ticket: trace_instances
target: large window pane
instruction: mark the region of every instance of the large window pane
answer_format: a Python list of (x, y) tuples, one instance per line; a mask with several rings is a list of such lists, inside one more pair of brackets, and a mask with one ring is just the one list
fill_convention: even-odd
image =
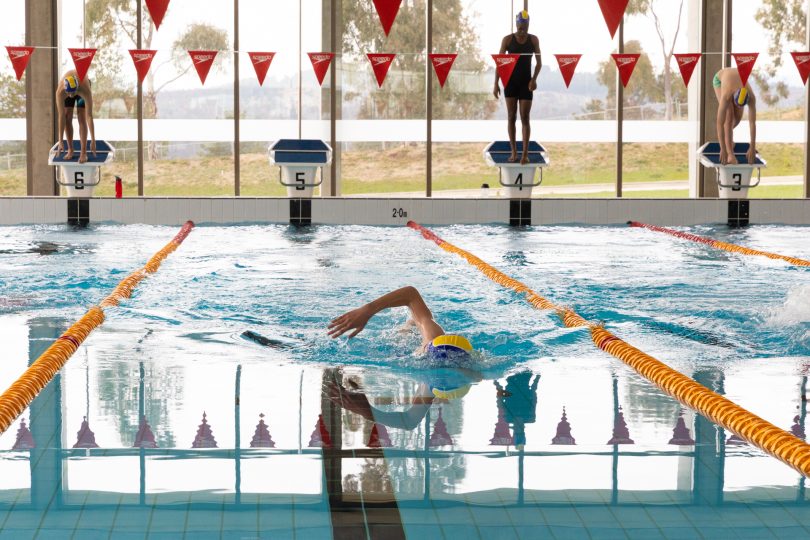
[[(425, 66), (425, 0), (415, 0), (403, 3), (388, 38), (384, 32), (371, 2), (344, 1), (341, 27), (342, 55), (336, 58), (340, 91), (340, 112), (338, 117), (337, 136), (342, 153), (341, 183), (343, 195), (404, 192), (418, 196), (424, 194), (426, 181)], [(382, 88), (378, 86), (366, 53), (393, 53), (397, 54)]]
[[(17, 195), (26, 195), (26, 170), (25, 76), (18, 82), (5, 49), (0, 52), (0, 196)], [(25, 0), (8, 0), (4, 5), (4, 13), (0, 21), (0, 35), (4, 36), (6, 42), (2, 45), (23, 45), (25, 41), (25, 10)]]

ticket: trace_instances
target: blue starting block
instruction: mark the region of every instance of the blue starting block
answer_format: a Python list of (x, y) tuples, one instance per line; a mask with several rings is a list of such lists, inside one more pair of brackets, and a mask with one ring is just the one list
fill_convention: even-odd
[(115, 148), (105, 141), (101, 140), (96, 141), (96, 156), (90, 151), (91, 145), (87, 140), (87, 162), (79, 164), (79, 158), (81, 151), (81, 142), (74, 140), (73, 145), (74, 154), (70, 161), (65, 158), (66, 152), (59, 152), (57, 143), (50, 149), (48, 164), (58, 168), (57, 181), (60, 185), (66, 187), (67, 197), (92, 197), (94, 188), (101, 182), (101, 168), (114, 160)]
[[(281, 139), (270, 145), (268, 152), (270, 164), (280, 166), (279, 175), (280, 183), (285, 186), (289, 197), (312, 197), (314, 187), (321, 185), (323, 180), (323, 168), (331, 163), (332, 155), (332, 148), (322, 140), (294, 139)], [(319, 169), (321, 173), (320, 178), (316, 182), (316, 174)]]
[[(719, 197), (724, 199), (741, 198), (747, 198), (749, 189), (758, 186), (761, 180), (761, 169), (768, 165), (757, 152), (754, 164), (749, 164), (746, 154), (750, 147), (750, 143), (734, 143), (734, 153), (738, 163), (722, 165), (720, 161), (720, 144), (716, 142), (706, 142), (698, 151), (698, 156), (701, 164), (706, 167), (715, 169), (718, 188)], [(757, 169), (757, 178), (755, 183), (751, 183), (754, 169)]]
[[(543, 146), (534, 141), (530, 141), (527, 156), (529, 160), (528, 164), (522, 165), (519, 160), (522, 153), (523, 144), (521, 140), (516, 143), (518, 162), (509, 162), (508, 159), (511, 155), (511, 147), (509, 141), (496, 141), (491, 143), (484, 149), (483, 153), (486, 163), (499, 168), (499, 183), (505, 187), (506, 197), (511, 198), (530, 198), (533, 187), (539, 186), (542, 182), (543, 168), (549, 164), (548, 154)], [(539, 168), (539, 180), (535, 182), (536, 172)]]

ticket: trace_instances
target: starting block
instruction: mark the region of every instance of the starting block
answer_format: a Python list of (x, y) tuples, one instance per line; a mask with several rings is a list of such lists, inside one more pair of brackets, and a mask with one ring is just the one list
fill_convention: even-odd
[[(761, 178), (761, 169), (768, 165), (757, 152), (754, 164), (748, 164), (746, 153), (750, 147), (750, 143), (734, 143), (734, 153), (738, 162), (737, 164), (722, 165), (720, 161), (720, 144), (716, 142), (706, 142), (698, 151), (698, 156), (701, 164), (708, 168), (714, 168), (716, 171), (719, 197), (725, 199), (747, 198), (749, 189), (759, 185)], [(757, 169), (757, 178), (755, 183), (751, 183), (754, 169)]]
[(58, 151), (58, 142), (50, 149), (48, 164), (58, 167), (57, 182), (66, 188), (68, 197), (92, 197), (94, 188), (101, 182), (101, 167), (113, 161), (115, 150), (110, 144), (102, 140), (96, 141), (96, 155), (94, 156), (90, 149), (90, 141), (87, 141), (87, 162), (83, 163), (78, 162), (81, 149), (81, 142), (74, 140), (73, 145), (74, 156), (69, 162), (65, 157), (66, 153)]
[[(292, 139), (281, 139), (270, 145), (268, 152), (270, 164), (280, 167), (279, 176), (280, 183), (286, 187), (288, 197), (303, 198), (308, 198), (312, 197), (314, 187), (321, 185), (323, 180), (323, 167), (330, 164), (332, 159), (332, 148), (322, 140)], [(321, 173), (320, 178), (316, 183), (316, 174), (320, 168)]]
[[(539, 186), (542, 182), (543, 168), (549, 164), (549, 158), (545, 148), (535, 141), (530, 141), (527, 156), (529, 160), (529, 164), (523, 165), (519, 161), (522, 151), (523, 141), (516, 142), (518, 161), (514, 162), (507, 161), (511, 154), (511, 147), (509, 141), (496, 141), (489, 144), (483, 151), (484, 158), (487, 164), (498, 167), (500, 184), (505, 187), (505, 193), (508, 198), (531, 198), (532, 187)], [(535, 182), (536, 169), (540, 170), (539, 180)]]

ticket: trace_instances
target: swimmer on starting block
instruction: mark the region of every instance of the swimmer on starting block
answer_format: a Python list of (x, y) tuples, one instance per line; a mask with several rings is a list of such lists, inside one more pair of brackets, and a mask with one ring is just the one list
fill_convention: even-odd
[(724, 68), (717, 72), (713, 79), (713, 87), (719, 103), (717, 118), (717, 131), (720, 148), (720, 161), (722, 165), (738, 163), (734, 153), (733, 129), (740, 123), (743, 115), (743, 109), (747, 105), (749, 110), (748, 115), (750, 130), (750, 145), (746, 155), (749, 164), (754, 164), (756, 159), (756, 98), (749, 84), (743, 85), (737, 68)]
[[(516, 32), (503, 38), (500, 49), (500, 54), (508, 53), (521, 55), (507, 84), (504, 89), (504, 95), (506, 103), (508, 116), (508, 133), (512, 153), (508, 159), (509, 163), (518, 161), (516, 145), (516, 124), (517, 112), (519, 107), (522, 129), (523, 150), (519, 161), (523, 166), (529, 162), (528, 150), (531, 133), (530, 122), (530, 113), (532, 105), (533, 92), (537, 87), (537, 81), (542, 65), (541, 54), (538, 37), (528, 33), (529, 21), (529, 15), (527, 11), (523, 10), (516, 15)], [(500, 93), (499, 76), (496, 70), (493, 94), (497, 100)], [(537, 59), (533, 74), (531, 68), (532, 54)]]
[(65, 159), (70, 161), (73, 157), (73, 116), (74, 108), (78, 108), (77, 115), (80, 133), (81, 149), (78, 163), (87, 163), (87, 139), (88, 125), (92, 140), (91, 145), (91, 153), (96, 156), (96, 141), (94, 129), (91, 83), (89, 79), (80, 81), (75, 70), (69, 70), (63, 77), (56, 89), (56, 99), (58, 123), (59, 151), (63, 151), (63, 135), (66, 135), (67, 145)]

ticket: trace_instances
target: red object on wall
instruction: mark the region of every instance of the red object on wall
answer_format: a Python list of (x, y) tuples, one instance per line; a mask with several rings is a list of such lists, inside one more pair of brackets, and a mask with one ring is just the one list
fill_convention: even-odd
[(159, 29), (167, 9), (170, 0), (145, 0), (146, 5), (150, 15), (157, 29)]
[(520, 55), (518, 54), (493, 54), (492, 57), (496, 64), (496, 70), (504, 87), (506, 87), (516, 66), (517, 61)]
[(808, 75), (810, 75), (810, 52), (790, 52), (793, 58), (798, 70), (804, 84), (806, 84), (808, 80)]
[(193, 63), (203, 85), (204, 84), (208, 74), (218, 52), (218, 51), (189, 50), (188, 52), (192, 59)]
[(20, 46), (6, 46), (6, 47), (10, 60), (15, 71), (17, 80), (20, 80), (29, 62), (34, 50), (34, 47)]
[(617, 66), (623, 87), (626, 87), (641, 54), (636, 53), (634, 54), (611, 54)]
[(391, 65), (391, 64), (396, 56), (395, 54), (381, 53), (368, 53), (367, 56), (371, 63), (379, 87), (381, 87), (385, 79)]
[(388, 36), (400, 8), (402, 0), (373, 0), (373, 3), (380, 19), (386, 36)]
[(598, 0), (599, 5), (606, 23), (608, 27), (611, 37), (614, 37), (628, 4), (629, 0)]
[(319, 52), (307, 53), (313, 66), (319, 85), (322, 85), (326, 73), (331, 63), (335, 53)]
[(449, 73), (458, 54), (438, 54), (430, 53), (429, 57), (441, 87), (443, 88)]
[(262, 86), (271, 63), (276, 53), (274, 52), (247, 52), (250, 58), (257, 76), (260, 86)]
[(115, 176), (115, 197), (118, 198), (122, 198), (123, 193), (122, 180), (120, 176)]
[(70, 48), (68, 49), (73, 60), (76, 71), (80, 81), (83, 81), (94, 57), (97, 49), (93, 48)]
[(759, 53), (733, 53), (732, 56), (734, 57), (742, 84), (746, 85)]
[(155, 50), (128, 50), (131, 56), (138, 76), (139, 83), (142, 83), (150, 68), (153, 59), (157, 51)]
[(691, 77), (701, 57), (701, 53), (688, 53), (686, 54), (674, 54), (685, 85), (688, 86)]
[(569, 87), (577, 65), (582, 55), (580, 54), (555, 54), (561, 74), (567, 88)]

